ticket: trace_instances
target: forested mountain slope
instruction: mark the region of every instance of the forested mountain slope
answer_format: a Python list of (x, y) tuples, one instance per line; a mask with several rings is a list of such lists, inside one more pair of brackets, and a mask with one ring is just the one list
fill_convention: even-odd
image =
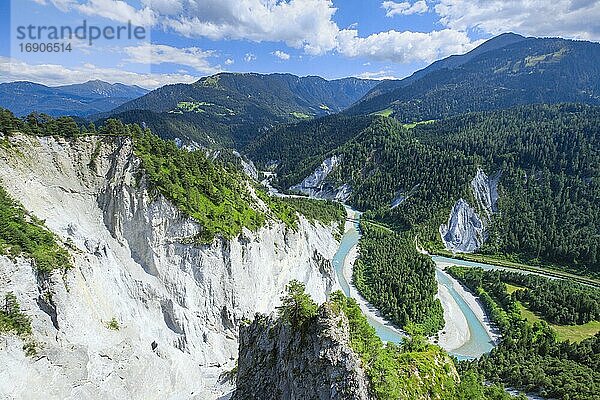
[[(600, 202), (600, 108), (587, 105), (523, 106), (507, 110), (464, 115), (426, 124), (406, 127), (391, 118), (378, 117), (343, 145), (333, 150), (307, 145), (304, 150), (308, 161), (282, 167), (278, 183), (285, 188), (297, 183), (328, 156), (335, 155), (343, 161), (325, 178), (332, 186), (348, 184), (353, 188), (349, 203), (368, 212), (368, 217), (377, 219), (401, 231), (412, 231), (431, 246), (439, 247), (441, 243), (438, 228), (446, 222), (455, 202), (462, 198), (484, 216), (485, 210), (477, 209), (478, 202), (472, 190), (473, 181), (479, 171), (498, 176), (497, 191), (499, 197), (487, 231), (488, 240), (480, 251), (534, 263), (545, 262), (594, 273), (600, 272)], [(279, 158), (278, 154), (286, 154), (286, 147), (273, 140), (273, 147), (264, 146), (262, 160)], [(334, 130), (330, 127), (312, 130), (311, 135)], [(320, 143), (318, 136), (313, 138), (313, 143)], [(345, 119), (344, 124), (353, 125)]]
[(501, 35), (483, 44), (478, 48), (462, 56), (455, 56), (439, 61), (399, 82), (383, 82), (372, 90), (363, 100), (347, 111), (352, 114), (367, 114), (389, 109), (399, 121), (408, 122), (436, 119), (468, 112), (499, 109), (521, 104), (573, 102), (600, 105), (600, 44), (592, 42), (567, 40), (558, 38), (523, 38), (517, 35)]
[(161, 136), (193, 140), (205, 145), (221, 144), (238, 146), (257, 134), (262, 129), (268, 128), (277, 123), (302, 120), (338, 112), (348, 107), (367, 93), (377, 82), (353, 78), (328, 81), (319, 77), (300, 77), (289, 74), (222, 73), (203, 78), (192, 84), (168, 85), (153, 91), (138, 99), (122, 105), (111, 112), (112, 115), (127, 122), (144, 122)]

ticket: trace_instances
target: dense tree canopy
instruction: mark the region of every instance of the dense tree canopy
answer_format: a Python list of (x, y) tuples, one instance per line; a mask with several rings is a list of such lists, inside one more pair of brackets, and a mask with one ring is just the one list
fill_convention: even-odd
[(579, 284), (572, 282), (557, 283), (541, 277), (517, 277), (512, 273), (461, 267), (450, 267), (449, 272), (473, 291), (479, 295), (492, 319), (497, 323), (502, 332), (502, 342), (489, 354), (483, 356), (478, 360), (463, 365), (463, 370), (475, 370), (484, 375), (487, 380), (500, 383), (529, 392), (536, 392), (545, 397), (569, 400), (591, 400), (596, 398), (600, 390), (600, 333), (579, 343), (560, 342), (552, 328), (544, 322), (529, 323), (522, 318), (519, 310), (517, 290), (512, 296), (507, 292), (505, 281), (524, 284), (533, 294), (538, 287), (550, 293), (544, 294), (553, 304), (548, 303), (549, 308), (540, 308), (539, 311), (545, 318), (554, 316), (553, 306), (563, 310), (575, 306), (578, 314), (583, 315), (587, 306), (583, 303), (574, 306), (566, 303), (568, 295), (562, 297), (565, 290), (572, 293), (577, 291), (597, 294), (598, 290), (583, 288)]
[(433, 335), (444, 326), (443, 312), (440, 302), (434, 297), (437, 292), (437, 282), (435, 276), (435, 267), (431, 258), (415, 252), (414, 243), (400, 235), (389, 232), (365, 221), (361, 225), (363, 233), (359, 243), (360, 249), (360, 257), (356, 260), (353, 270), (353, 281), (360, 293), (385, 316), (401, 327), (405, 327), (410, 324), (417, 324), (426, 335)]

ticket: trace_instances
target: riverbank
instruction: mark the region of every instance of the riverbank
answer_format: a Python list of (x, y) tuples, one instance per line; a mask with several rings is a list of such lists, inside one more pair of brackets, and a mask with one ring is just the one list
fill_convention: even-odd
[(436, 296), (442, 304), (444, 320), (445, 324), (443, 330), (439, 332), (437, 341), (433, 340), (429, 340), (438, 345), (447, 351), (455, 350), (461, 347), (470, 340), (471, 335), (467, 320), (456, 301), (452, 296), (448, 288), (440, 284), (438, 287), (438, 292)]
[(367, 317), (369, 319), (390, 330), (401, 337), (406, 336), (406, 333), (395, 326), (383, 317), (377, 308), (370, 304), (358, 291), (352, 282), (353, 267), (358, 255), (358, 245), (356, 244), (349, 251), (344, 260), (342, 271), (344, 278), (349, 285), (350, 297), (354, 299), (359, 305), (362, 311)]
[(486, 264), (503, 268), (507, 270), (528, 273), (534, 273), (538, 275), (552, 278), (567, 279), (573, 280), (580, 283), (596, 287), (600, 287), (600, 279), (595, 278), (583, 275), (579, 275), (570, 272), (548, 267), (529, 265), (482, 254), (458, 253), (455, 254), (449, 251), (437, 250), (434, 255), (479, 264)]
[[(499, 342), (501, 335), (497, 329), (486, 314), (482, 303), (469, 291), (455, 279), (444, 271), (448, 266), (455, 265), (451, 262), (441, 261), (435, 258), (428, 252), (419, 246), (418, 242), (415, 237), (415, 243), (417, 251), (432, 258), (436, 265), (437, 274), (441, 275), (450, 286), (449, 288), (444, 286), (438, 277), (438, 296), (444, 310), (444, 316), (445, 324), (444, 329), (438, 333), (439, 340), (438, 345), (448, 351), (457, 350), (464, 346), (469, 347), (472, 333), (467, 318), (455, 299), (450, 293), (450, 289), (458, 295), (469, 308), (484, 330), (490, 341), (495, 345)], [(477, 354), (462, 354), (466, 356), (474, 356)]]
[[(445, 268), (454, 264), (436, 261), (436, 267), (440, 273), (446, 276), (452, 283), (452, 287), (467, 304), (480, 323), (481, 323), (490, 339), (495, 345), (499, 342), (501, 335), (499, 331), (487, 315), (481, 302), (474, 294), (465, 288), (462, 284), (445, 272)], [(451, 309), (452, 305), (446, 305)]]

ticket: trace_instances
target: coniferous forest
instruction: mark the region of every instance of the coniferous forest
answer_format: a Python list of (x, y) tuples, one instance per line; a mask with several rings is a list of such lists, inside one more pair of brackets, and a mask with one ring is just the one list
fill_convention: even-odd
[[(547, 278), (520, 274), (461, 267), (450, 267), (449, 272), (479, 296), (488, 312), (502, 332), (502, 341), (491, 352), (474, 361), (460, 363), (462, 371), (476, 371), (484, 376), (489, 382), (501, 382), (508, 386), (529, 392), (534, 392), (548, 398), (588, 400), (595, 399), (600, 390), (600, 367), (598, 355), (600, 350), (600, 333), (578, 343), (558, 340), (556, 332), (544, 321), (529, 322), (521, 314), (522, 300), (527, 307), (537, 311), (545, 319), (556, 320), (556, 315), (565, 315), (570, 312), (581, 317), (574, 323), (581, 323), (595, 317), (589, 316), (597, 311), (597, 289), (587, 288), (572, 282), (552, 282)], [(506, 283), (521, 283), (524, 289), (508, 294)], [(572, 323), (575, 318), (563, 318), (560, 322)], [(579, 300), (570, 304), (576, 292)]]

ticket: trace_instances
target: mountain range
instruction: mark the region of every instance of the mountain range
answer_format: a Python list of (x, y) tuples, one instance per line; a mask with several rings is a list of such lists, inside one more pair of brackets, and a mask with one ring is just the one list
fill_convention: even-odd
[(25, 81), (5, 83), (0, 84), (0, 107), (11, 110), (15, 115), (23, 116), (32, 112), (43, 113), (53, 116), (62, 116), (66, 115), (83, 117), (111, 110), (124, 103), (147, 93), (147, 90), (137, 86), (130, 86), (118, 83), (112, 84), (98, 80), (93, 80), (84, 83), (52, 87)]
[(342, 111), (364, 96), (378, 82), (354, 78), (327, 80), (316, 76), (300, 77), (290, 74), (222, 73), (203, 78), (192, 84), (167, 85), (120, 106), (102, 117), (115, 117), (125, 122), (143, 122), (154, 131), (162, 136), (197, 142), (205, 146), (224, 145), (240, 147), (261, 132), (279, 123), (302, 121)]
[(440, 60), (402, 80), (381, 82), (347, 112), (354, 115), (374, 113), (390, 115), (403, 122), (413, 122), (440, 118), (468, 112), (493, 110), (517, 105), (539, 103), (579, 102), (596, 105), (600, 104), (600, 43), (569, 40), (558, 38), (528, 38), (513, 34), (504, 34), (489, 40), (470, 52), (459, 56), (453, 56)]
[[(187, 84), (168, 85), (152, 91), (97, 81), (53, 88), (24, 81), (1, 85), (0, 100), (19, 115), (0, 108), (0, 365), (9, 365), (8, 374), (0, 373), (0, 398), (121, 398), (366, 400), (431, 399), (508, 400), (534, 398), (595, 400), (600, 390), (600, 167), (599, 43), (548, 38), (540, 39), (504, 33), (467, 53), (442, 59), (404, 79), (379, 82), (353, 78), (334, 80), (285, 74), (221, 73)], [(70, 117), (23, 116), (33, 112)], [(515, 398), (506, 389), (525, 392)]]

